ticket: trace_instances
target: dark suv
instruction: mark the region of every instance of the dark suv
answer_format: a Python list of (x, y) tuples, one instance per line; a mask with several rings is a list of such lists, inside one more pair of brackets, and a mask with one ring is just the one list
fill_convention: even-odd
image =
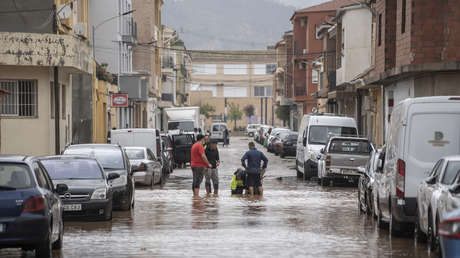
[(68, 189), (66, 185), (59, 185), (54, 186), (46, 170), (40, 162), (34, 158), (22, 156), (0, 155), (0, 248), (8, 248), (17, 247), (27, 250), (31, 250), (36, 249), (36, 257), (51, 257), (52, 253), (52, 249), (62, 249), (64, 231), (62, 217), (62, 204), (58, 194), (62, 194)]
[(113, 197), (113, 209), (129, 210), (134, 207), (134, 192), (135, 186), (130, 163), (124, 149), (120, 145), (104, 144), (81, 144), (79, 145), (71, 145), (65, 148), (63, 152), (64, 155), (84, 155), (96, 158), (100, 163), (102, 165), (107, 177), (112, 173), (118, 173), (119, 177), (109, 182), (110, 186), (112, 187)]

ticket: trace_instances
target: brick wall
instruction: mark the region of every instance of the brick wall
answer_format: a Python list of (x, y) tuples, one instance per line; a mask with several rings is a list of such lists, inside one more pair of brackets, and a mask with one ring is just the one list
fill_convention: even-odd
[[(397, 0), (397, 11), (396, 34), (396, 66), (400, 66), (409, 64), (411, 60), (411, 30), (412, 4), (415, 0)], [(405, 12), (405, 27), (403, 24), (403, 15)], [(405, 11), (403, 9), (404, 1), (406, 6)], [(403, 26), (405, 30), (403, 30)]]
[[(396, 24), (397, 4), (398, 0), (377, 0), (374, 6), (378, 14), (377, 21), (377, 35), (375, 45), (376, 43), (376, 60), (375, 62), (376, 72), (380, 73), (393, 68), (396, 62)], [(379, 34), (380, 28), (381, 30)]]

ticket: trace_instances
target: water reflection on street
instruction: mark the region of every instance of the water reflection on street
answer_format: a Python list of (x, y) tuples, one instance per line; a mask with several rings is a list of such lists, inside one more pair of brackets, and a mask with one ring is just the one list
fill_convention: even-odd
[[(293, 159), (283, 159), (269, 154), (269, 168), (264, 182), (265, 194), (263, 198), (252, 198), (230, 195), (229, 185), (232, 173), (239, 165), (239, 159), (246, 148), (247, 138), (233, 139), (229, 148), (220, 148), (223, 163), (219, 171), (220, 183), (220, 194), (207, 196), (202, 189), (201, 198), (196, 199), (192, 198), (190, 169), (176, 170), (162, 188), (137, 188), (136, 193), (136, 206), (132, 212), (115, 212), (112, 222), (66, 222), (65, 227), (65, 237), (63, 250), (54, 254), (58, 257), (180, 257), (186, 256), (209, 257), (216, 256), (251, 257), (423, 257), (429, 257), (425, 245), (416, 246), (411, 238), (390, 238), (387, 231), (378, 229), (375, 222), (369, 217), (359, 214), (357, 206), (357, 189), (351, 186), (321, 187), (314, 182), (305, 182), (296, 178)], [(0, 250), (0, 257), (33, 257), (33, 252), (21, 253), (16, 249)]]

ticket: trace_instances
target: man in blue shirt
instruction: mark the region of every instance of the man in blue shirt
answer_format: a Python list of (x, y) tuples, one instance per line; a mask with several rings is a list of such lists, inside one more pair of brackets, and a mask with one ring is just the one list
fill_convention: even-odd
[[(267, 166), (268, 160), (264, 154), (256, 149), (254, 142), (249, 142), (248, 146), (250, 151), (247, 151), (241, 159), (242, 165), (246, 170), (247, 174), (247, 180), (246, 182), (249, 188), (249, 192), (252, 197), (254, 194), (254, 188), (257, 187), (261, 197), (263, 194), (263, 189), (262, 185), (261, 180), (265, 172)], [(260, 165), (263, 160), (263, 166)]]

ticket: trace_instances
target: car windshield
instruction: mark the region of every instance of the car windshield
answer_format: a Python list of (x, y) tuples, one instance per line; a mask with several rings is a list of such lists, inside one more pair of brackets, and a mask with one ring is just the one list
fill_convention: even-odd
[(112, 148), (103, 147), (99, 148), (91, 147), (70, 147), (64, 151), (64, 155), (88, 155), (91, 157), (95, 158), (100, 162), (104, 169), (124, 169), (125, 167), (122, 153), (119, 149), (114, 147)]
[(42, 163), (44, 165), (50, 176), (53, 180), (66, 179), (103, 179), (103, 174), (101, 169), (95, 160), (89, 159), (65, 159), (59, 160), (43, 160)]
[(6, 163), (0, 163), (0, 191), (4, 190), (25, 189), (33, 187), (34, 185), (31, 175), (30, 170), (27, 165), (22, 164)]
[(444, 176), (442, 182), (444, 184), (450, 185), (454, 183), (454, 180), (458, 177), (456, 176), (460, 176), (460, 161), (449, 161), (446, 168)]
[(309, 144), (318, 144), (325, 145), (331, 136), (357, 136), (357, 133), (356, 128), (351, 127), (329, 126), (311, 126), (309, 129)]
[(185, 132), (194, 132), (194, 122), (192, 121), (180, 121), (178, 122), (169, 122), (168, 125), (168, 130), (182, 130)]
[(145, 153), (144, 149), (140, 148), (138, 149), (128, 148), (130, 149), (125, 149), (125, 151), (127, 155), (130, 160), (138, 160), (145, 159)]
[(368, 154), (370, 153), (372, 149), (370, 143), (366, 140), (359, 140), (339, 139), (333, 139), (330, 144), (329, 151), (331, 153), (343, 153), (354, 154), (352, 153), (359, 154)]
[(191, 137), (187, 135), (177, 135), (175, 136), (174, 137), (174, 144), (177, 145), (192, 145), (193, 143), (192, 137)]

